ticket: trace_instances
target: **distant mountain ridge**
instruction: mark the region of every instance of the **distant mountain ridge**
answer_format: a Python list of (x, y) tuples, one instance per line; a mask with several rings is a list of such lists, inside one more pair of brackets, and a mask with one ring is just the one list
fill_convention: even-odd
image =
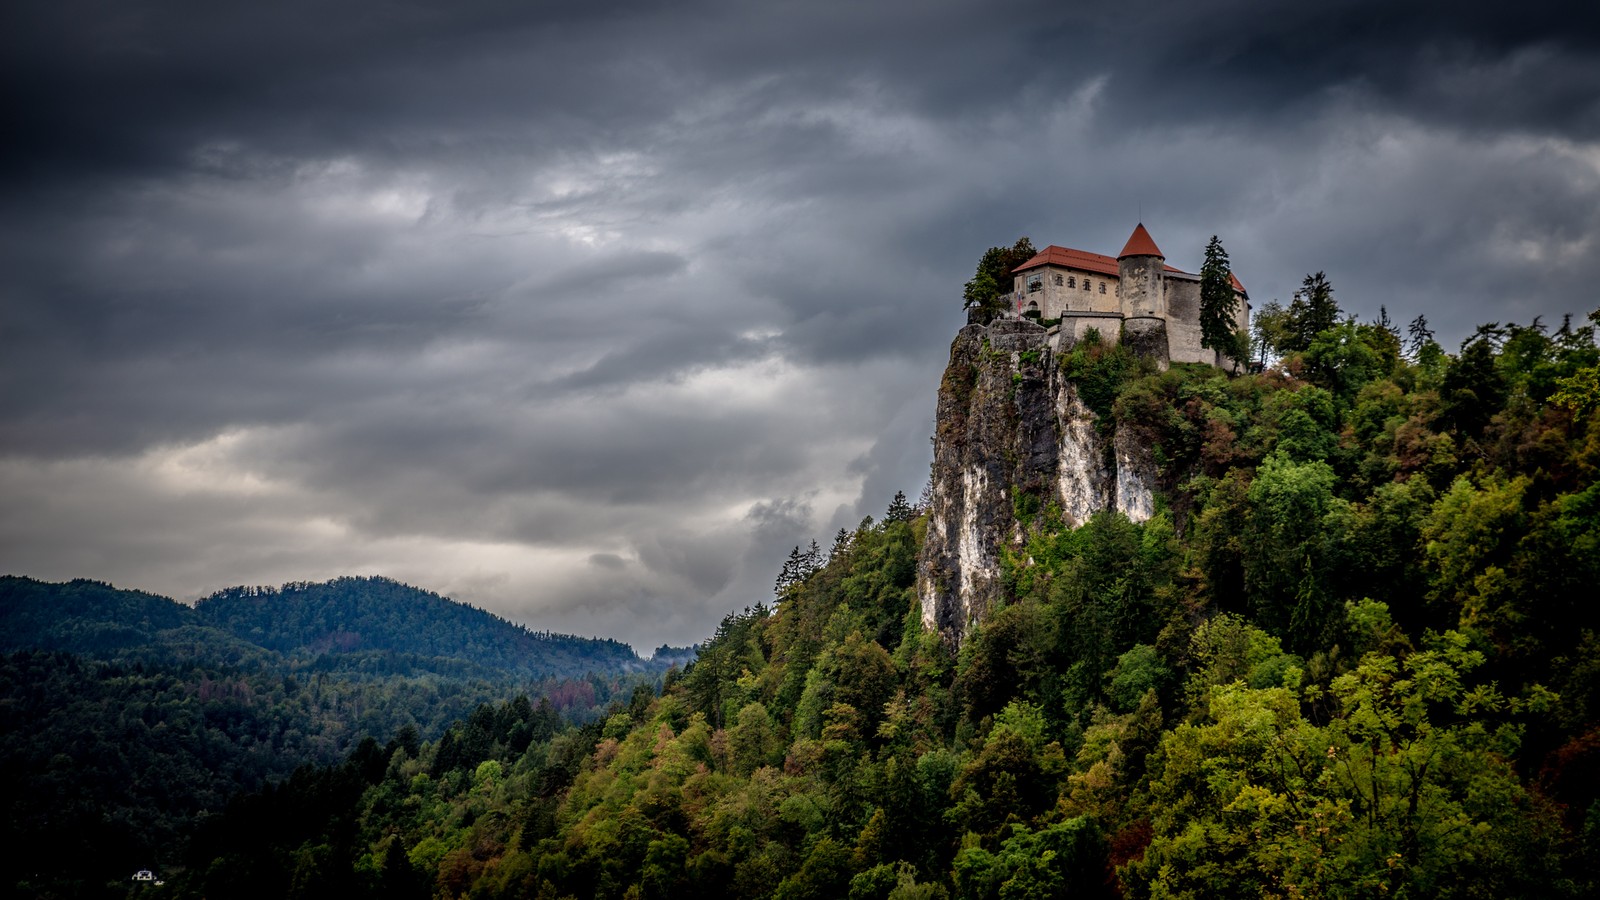
[(138, 591), (118, 589), (106, 583), (84, 579), (61, 583), (40, 582), (30, 578), (0, 575), (0, 650), (40, 649), (99, 655), (154, 641), (158, 632), (198, 624), (191, 609), (169, 598)]
[(498, 673), (519, 678), (561, 677), (651, 671), (682, 660), (687, 651), (673, 649), (660, 660), (645, 660), (620, 641), (533, 630), (467, 604), (384, 577), (343, 577), (320, 583), (294, 582), (278, 587), (233, 587), (204, 598), (192, 608), (169, 598), (85, 579), (56, 584), (18, 576), (0, 576), (0, 651), (49, 650), (100, 656), (143, 650), (158, 653), (174, 643), (236, 656), (241, 642), (288, 657), (320, 660), (320, 666), (435, 671), (449, 675)]
[(308, 653), (314, 655), (383, 651), (425, 658), (454, 658), (524, 675), (579, 674), (585, 671), (635, 671), (647, 665), (629, 646), (619, 641), (532, 630), (478, 608), (384, 577), (340, 577), (324, 583), (294, 582), (280, 587), (233, 587), (199, 600), (194, 610), (204, 623), (261, 646), (287, 654)]

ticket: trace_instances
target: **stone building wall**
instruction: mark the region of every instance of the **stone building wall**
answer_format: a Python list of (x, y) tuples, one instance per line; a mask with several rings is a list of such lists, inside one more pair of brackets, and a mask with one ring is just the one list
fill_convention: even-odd
[[(1112, 313), (1119, 312), (1117, 277), (1103, 274), (1050, 265), (1041, 267), (1015, 277), (1014, 289), (1022, 299), (1022, 309), (1027, 310), (1030, 300), (1038, 303), (1042, 319), (1054, 319), (1070, 313), (1085, 311)], [(1036, 291), (1029, 291), (1028, 286), (1036, 277), (1041, 287)]]

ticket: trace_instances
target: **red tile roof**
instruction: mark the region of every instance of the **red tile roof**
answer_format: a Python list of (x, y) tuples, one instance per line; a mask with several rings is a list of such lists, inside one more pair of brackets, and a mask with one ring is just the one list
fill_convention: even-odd
[(1139, 222), (1118, 257), (1119, 259), (1131, 256), (1164, 256), (1143, 225)]
[[(1153, 255), (1165, 258), (1141, 222), (1133, 232), (1119, 257), (1115, 258), (1102, 254), (1051, 245), (1013, 269), (1013, 275), (1035, 268), (1049, 265), (1115, 276), (1119, 275), (1118, 258), (1135, 255)], [(1241, 293), (1248, 293), (1235, 274), (1230, 271), (1230, 279), (1234, 288)], [(1164, 272), (1194, 277), (1192, 273), (1164, 264)]]
[[(1119, 274), (1118, 263), (1116, 259), (1107, 255), (1050, 245), (1013, 270), (1013, 274), (1041, 266), (1050, 265), (1087, 271), (1115, 276)], [(1182, 274), (1190, 274), (1169, 265), (1164, 265), (1164, 271)]]

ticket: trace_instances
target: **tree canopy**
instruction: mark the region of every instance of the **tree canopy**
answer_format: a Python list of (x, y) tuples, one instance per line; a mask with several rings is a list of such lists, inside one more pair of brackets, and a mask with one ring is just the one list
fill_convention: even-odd
[(1022, 236), (1010, 247), (990, 247), (979, 260), (974, 277), (966, 283), (963, 292), (964, 308), (977, 310), (990, 317), (1005, 311), (1001, 296), (1012, 291), (1012, 270), (1038, 253), (1027, 236)]

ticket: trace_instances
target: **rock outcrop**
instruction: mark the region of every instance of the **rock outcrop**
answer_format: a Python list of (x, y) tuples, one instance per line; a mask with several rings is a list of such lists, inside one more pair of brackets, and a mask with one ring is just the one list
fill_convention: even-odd
[(1138, 522), (1153, 514), (1154, 467), (1146, 448), (1105, 429), (1060, 369), (1055, 334), (1028, 320), (1006, 318), (989, 325), (966, 325), (955, 338), (938, 397), (929, 529), (917, 569), (923, 626), (937, 630), (954, 646), (990, 609), (1003, 592), (1001, 561), (1005, 548), (1022, 543), (1025, 527), (1054, 505), (1075, 526), (1101, 510), (1116, 509)]

